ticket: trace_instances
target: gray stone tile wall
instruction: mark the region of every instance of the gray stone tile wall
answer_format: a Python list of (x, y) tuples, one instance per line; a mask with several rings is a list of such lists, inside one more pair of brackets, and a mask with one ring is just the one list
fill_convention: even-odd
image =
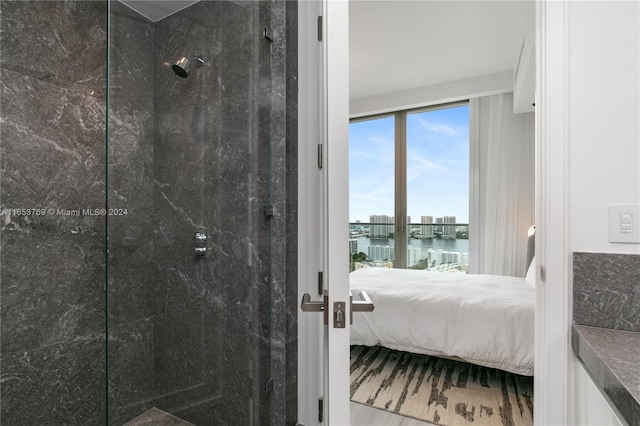
[[(253, 2), (203, 1), (155, 24), (119, 3), (110, 2), (109, 108), (106, 112), (107, 1), (1, 1), (2, 38), (1, 203), (4, 208), (76, 209), (109, 207), (123, 213), (106, 217), (84, 215), (2, 216), (1, 323), (2, 424), (105, 424), (106, 329), (108, 316), (109, 424), (120, 425), (155, 406), (197, 424), (296, 424), (297, 313), (296, 224), (297, 162), (296, 2)], [(193, 68), (187, 80), (175, 76), (168, 66), (181, 56), (203, 56), (205, 67)], [(197, 261), (193, 254), (195, 231), (207, 232), (209, 255)], [(277, 35), (271, 43), (261, 35), (266, 25)], [(264, 205), (275, 205), (274, 217), (264, 215)], [(273, 392), (264, 387), (269, 378), (274, 380)], [(106, 231), (109, 235), (109, 254), (105, 260)], [(106, 271), (108, 275), (108, 313), (105, 295)]]
[[(268, 270), (263, 270), (260, 256), (263, 249), (256, 237), (260, 226), (258, 180), (260, 123), (257, 117), (261, 93), (256, 65), (261, 49), (257, 3), (212, 2), (203, 1), (156, 23), (155, 51), (157, 55), (155, 105), (156, 111), (155, 200), (158, 217), (157, 261), (160, 276), (156, 309), (156, 336), (155, 373), (157, 407), (195, 424), (237, 423), (252, 424), (259, 418), (260, 372), (260, 347), (251, 339), (258, 325), (257, 294), (268, 280)], [(188, 79), (179, 78), (164, 63), (171, 63), (182, 56), (203, 58), (204, 67), (191, 67)], [(194, 259), (194, 232), (207, 232), (207, 259)]]
[(155, 133), (154, 76), (156, 61), (154, 50), (155, 28), (153, 23), (119, 2), (111, 2), (110, 9), (109, 71), (108, 186), (108, 206), (121, 214), (108, 216), (109, 254), (108, 260), (109, 368), (109, 424), (120, 425), (153, 406), (154, 397), (155, 307), (153, 302), (158, 280), (155, 233), (157, 218), (153, 194), (155, 189), (154, 172)]
[(640, 331), (640, 255), (603, 253), (590, 253), (576, 252), (573, 256), (573, 324), (632, 331)]
[(103, 424), (105, 416), (105, 224), (104, 216), (58, 214), (58, 210), (95, 209), (105, 206), (105, 71), (107, 3), (91, 1), (4, 1), (0, 2), (0, 69), (0, 94), (2, 107), (0, 115), (1, 205), (2, 209), (43, 208), (46, 214), (25, 216), (4, 210), (0, 224), (1, 255), (0, 282), (1, 326), (0, 356), (1, 394), (0, 421), (8, 425), (67, 424)]

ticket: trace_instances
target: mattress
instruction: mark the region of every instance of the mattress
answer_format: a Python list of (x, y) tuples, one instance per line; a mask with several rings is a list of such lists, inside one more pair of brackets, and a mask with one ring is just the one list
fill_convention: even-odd
[(468, 362), (524, 375), (533, 375), (534, 337), (534, 313), (535, 291), (523, 278), (500, 276), (382, 268), (363, 268), (350, 274), (350, 286), (355, 299), (360, 291), (366, 291), (375, 306), (375, 311), (366, 313), (354, 312), (351, 330), (351, 344), (371, 346), (379, 345), (392, 349), (437, 356), (456, 357)]

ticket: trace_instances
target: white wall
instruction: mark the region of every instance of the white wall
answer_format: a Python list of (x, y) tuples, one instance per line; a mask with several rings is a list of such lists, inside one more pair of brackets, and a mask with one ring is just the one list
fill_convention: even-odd
[[(581, 251), (623, 253), (640, 253), (640, 244), (610, 243), (608, 231), (608, 205), (613, 204), (640, 204), (640, 3), (636, 1), (567, 1), (567, 40), (568, 93), (567, 153), (569, 158), (568, 182), (569, 196), (569, 249), (566, 258), (568, 263), (572, 252)], [(595, 386), (583, 367), (570, 351), (569, 374), (569, 417), (574, 425), (620, 424), (612, 408)], [(572, 302), (570, 295), (572, 276), (569, 264), (567, 281), (563, 284), (569, 295), (569, 310)]]
[(608, 204), (640, 203), (640, 6), (638, 1), (586, 1), (568, 2), (569, 12), (569, 116), (570, 196), (570, 238), (572, 251), (585, 251), (631, 253), (640, 253), (640, 244), (609, 243), (608, 228)]

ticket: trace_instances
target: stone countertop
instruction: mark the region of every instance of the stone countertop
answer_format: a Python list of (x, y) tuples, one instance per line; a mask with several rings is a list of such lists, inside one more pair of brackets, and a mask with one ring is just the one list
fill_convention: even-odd
[(631, 426), (640, 426), (640, 332), (626, 331), (595, 327), (577, 325), (573, 325), (572, 334), (572, 345), (575, 352), (591, 375), (599, 389), (606, 394), (627, 423)]

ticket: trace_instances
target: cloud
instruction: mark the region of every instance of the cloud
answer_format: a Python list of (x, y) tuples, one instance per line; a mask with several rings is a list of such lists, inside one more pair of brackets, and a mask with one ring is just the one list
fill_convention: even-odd
[(378, 159), (378, 157), (372, 153), (359, 150), (351, 150), (350, 153), (351, 159), (360, 158), (374, 159)]
[(430, 120), (425, 120), (422, 116), (416, 115), (414, 119), (418, 122), (418, 129), (422, 128), (429, 132), (429, 133), (442, 135), (447, 136), (454, 136), (460, 133), (460, 129), (443, 123), (434, 122)]
[(350, 193), (350, 197), (358, 199), (374, 201), (383, 201), (385, 202), (390, 200), (387, 198), (383, 198), (377, 197), (371, 194), (354, 193)]
[(432, 173), (446, 174), (450, 174), (450, 170), (440, 164), (430, 161), (419, 155), (413, 155), (407, 159), (407, 181), (412, 181), (421, 177), (427, 172)]

